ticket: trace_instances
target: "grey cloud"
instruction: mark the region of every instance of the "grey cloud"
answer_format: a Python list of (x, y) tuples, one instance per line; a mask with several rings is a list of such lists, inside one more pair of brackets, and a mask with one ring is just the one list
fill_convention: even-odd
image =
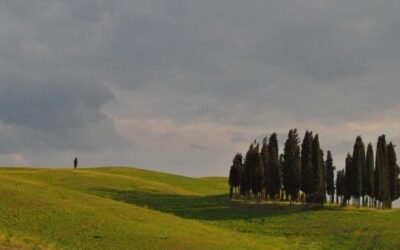
[(103, 86), (92, 84), (85, 84), (74, 82), (70, 82), (76, 80), (67, 76), (66, 78), (58, 79), (43, 79), (50, 82), (45, 84), (41, 83), (34, 84), (32, 79), (4, 79), (0, 79), (3, 83), (0, 87), (0, 120), (6, 124), (14, 124), (18, 126), (40, 130), (48, 132), (54, 130), (61, 130), (84, 127), (87, 123), (100, 121), (107, 118), (100, 112), (100, 106), (113, 99), (111, 92)]
[[(105, 104), (115, 100), (111, 90), (96, 72), (102, 70), (90, 65), (96, 58), (94, 51), (96, 47), (96, 42), (100, 32), (96, 24), (101, 21), (103, 15), (113, 5), (99, 4), (94, 1), (77, 2), (49, 1), (39, 1), (35, 4), (27, 5), (19, 1), (5, 1), (0, 4), (1, 19), (4, 25), (0, 28), (1, 40), (0, 65), (0, 122), (6, 126), (8, 130), (2, 130), (5, 144), (0, 151), (5, 152), (12, 150), (16, 152), (27, 149), (31, 149), (37, 152), (48, 149), (61, 151), (72, 150), (92, 151), (106, 148), (111, 145), (122, 145), (124, 140), (116, 131), (110, 119), (101, 109)], [(85, 15), (80, 11), (80, 7), (89, 11)]]
[(0, 145), (0, 154), (31, 151), (29, 152), (34, 152), (40, 156), (42, 151), (59, 152), (68, 152), (72, 151), (81, 153), (96, 152), (111, 149), (118, 151), (125, 147), (129, 147), (129, 141), (122, 137), (118, 134), (110, 121), (106, 120), (103, 120), (98, 122), (86, 124), (84, 127), (76, 128), (71, 128), (53, 131), (51, 130), (35, 130), (30, 128), (9, 126), (4, 126), (0, 127), (0, 139), (2, 142)]

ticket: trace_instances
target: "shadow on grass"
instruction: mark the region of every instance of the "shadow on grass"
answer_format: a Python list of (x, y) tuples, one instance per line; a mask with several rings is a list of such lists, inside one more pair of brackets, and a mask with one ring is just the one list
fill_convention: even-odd
[(231, 201), (227, 195), (199, 196), (179, 195), (132, 191), (125, 191), (110, 189), (94, 189), (93, 192), (101, 196), (128, 203), (175, 215), (186, 219), (207, 220), (231, 220), (236, 219), (249, 220), (253, 219), (284, 215), (309, 211), (310, 210), (298, 205), (291, 206), (284, 204), (263, 203), (259, 204), (253, 202)]

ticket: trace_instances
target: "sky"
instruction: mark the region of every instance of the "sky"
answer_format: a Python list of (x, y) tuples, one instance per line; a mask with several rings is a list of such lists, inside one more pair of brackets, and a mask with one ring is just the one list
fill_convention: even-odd
[(290, 128), (298, 128), (301, 139), (307, 129), (319, 134), (323, 150), (331, 150), (337, 170), (343, 168), (345, 155), (352, 149), (356, 136), (362, 135), (365, 143), (372, 142), (375, 148), (377, 137), (382, 134), (400, 146), (400, 14), (400, 0), (250, 0), (201, 0), (197, 1), (177, 0), (1, 0), (0, 5), (0, 164), (10, 166), (72, 167), (73, 158), (78, 155), (81, 166), (133, 166), (191, 176), (227, 175), (234, 153), (245, 153), (252, 141), (277, 131), (282, 146)]

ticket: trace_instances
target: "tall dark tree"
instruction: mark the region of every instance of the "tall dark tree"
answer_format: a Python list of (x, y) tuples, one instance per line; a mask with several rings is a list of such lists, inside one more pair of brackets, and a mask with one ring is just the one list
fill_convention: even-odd
[(368, 195), (369, 199), (369, 203), (371, 207), (372, 206), (372, 202), (374, 195), (374, 156), (372, 144), (369, 144), (367, 148), (366, 161), (366, 173), (365, 178), (364, 176), (362, 180), (363, 184), (363, 193), (364, 195)]
[(390, 199), (390, 190), (389, 175), (387, 151), (386, 138), (384, 134), (378, 138), (376, 153), (376, 164), (374, 177), (375, 195), (376, 200), (380, 202), (381, 208), (386, 208), (390, 207), (391, 200)]
[(352, 171), (352, 157), (349, 152), (346, 157), (345, 172), (345, 193), (343, 201), (343, 205), (347, 205), (346, 204), (350, 199), (352, 195), (353, 185), (352, 180), (353, 176)]
[(280, 155), (279, 162), (280, 162), (282, 174), (281, 173), (282, 178), (282, 182), (283, 192), (284, 192), (288, 195), (289, 194), (290, 180), (291, 161), (290, 156), (290, 143), (291, 131), (290, 129), (287, 140), (285, 142), (284, 147), (284, 151), (282, 155)]
[(368, 187), (369, 183), (368, 176), (368, 172), (366, 160), (366, 152), (364, 142), (362, 145), (361, 152), (362, 150), (361, 157), (362, 155), (361, 162), (361, 184), (362, 182), (361, 189), (361, 193), (363, 206), (367, 206)]
[(246, 195), (250, 193), (252, 184), (251, 183), (251, 178), (252, 180), (251, 173), (252, 172), (251, 170), (253, 153), (254, 149), (253, 144), (251, 144), (247, 152), (245, 157), (243, 167), (242, 165), (241, 177), (240, 194), (242, 195)]
[(270, 178), (271, 184), (270, 182), (269, 192), (271, 199), (275, 200), (280, 197), (279, 196), (281, 188), (281, 171), (279, 161), (279, 157), (278, 142), (276, 133), (274, 133), (270, 136), (269, 143), (269, 155), (270, 159), (269, 164), (269, 172)]
[(251, 172), (252, 170), (251, 177), (252, 175), (251, 187), (253, 194), (257, 196), (258, 198), (260, 194), (261, 194), (263, 186), (263, 172), (264, 168), (263, 163), (259, 149), (259, 144), (257, 143), (254, 148), (253, 152), (252, 161)]
[[(397, 199), (398, 197), (398, 192), (397, 183), (399, 176), (399, 167), (397, 164), (397, 158), (395, 150), (395, 146), (391, 143), (387, 146), (388, 162), (389, 177), (390, 195), (390, 200), (393, 201)], [(391, 208), (391, 204), (390, 202), (390, 207), (388, 208)]]
[(334, 177), (334, 173), (336, 168), (333, 164), (333, 160), (332, 156), (331, 151), (328, 151), (327, 153), (327, 157), (325, 165), (326, 167), (326, 176), (327, 192), (330, 197), (331, 203), (334, 203), (335, 188)]
[(283, 182), (284, 188), (286, 195), (290, 195), (290, 199), (291, 203), (298, 200), (298, 195), (300, 190), (301, 182), (301, 164), (300, 151), (299, 140), (298, 136), (297, 129), (289, 130), (288, 138), (285, 144), (283, 158), (284, 158), (283, 167)]
[(363, 142), (361, 136), (358, 136), (354, 145), (353, 152), (351, 169), (351, 173), (352, 187), (351, 194), (356, 202), (357, 207), (359, 207), (360, 203), (360, 196), (362, 196), (362, 169), (364, 164), (365, 166), (365, 147)]
[(246, 155), (244, 166), (244, 171), (242, 174), (242, 180), (243, 192), (246, 194), (250, 194), (250, 192), (259, 197), (259, 195), (262, 191), (263, 185), (263, 164), (259, 150), (259, 144), (255, 141), (250, 147)]
[(324, 174), (323, 157), (323, 153), (320, 147), (319, 138), (318, 133), (314, 138), (312, 145), (312, 159), (313, 169), (314, 179), (315, 191), (315, 195), (318, 200), (318, 202), (320, 202), (324, 200), (323, 196), (325, 195), (324, 190), (325, 190), (324, 185), (325, 185), (324, 180)]
[(264, 168), (264, 182), (265, 198), (267, 198), (269, 194), (269, 189), (271, 181), (270, 173), (269, 160), (270, 162), (269, 151), (269, 147), (266, 136), (263, 140), (263, 145), (261, 151), (261, 157), (263, 162)]
[(301, 189), (306, 195), (306, 196), (316, 191), (314, 180), (314, 174), (312, 160), (312, 143), (313, 139), (312, 132), (307, 131), (305, 134), (302, 144), (301, 153), (301, 162), (302, 178), (302, 182)]
[(381, 165), (382, 159), (381, 154), (382, 151), (380, 147), (381, 141), (380, 142), (381, 138), (380, 136), (378, 139), (376, 150), (375, 162), (374, 177), (374, 202), (375, 202), (374, 206), (376, 206), (379, 208), (380, 201), (381, 201), (380, 197), (381, 181)]
[(326, 178), (327, 173), (326, 172), (326, 167), (324, 159), (324, 153), (322, 149), (320, 149), (320, 157), (321, 175), (321, 185), (320, 194), (323, 200), (323, 202), (326, 202), (326, 185), (327, 187), (326, 180), (327, 176)]
[(242, 166), (242, 155), (238, 153), (239, 154), (236, 154), (233, 160), (233, 163), (230, 169), (229, 180), (229, 184), (231, 188), (232, 192), (232, 194), (239, 195), (240, 177)]
[(336, 185), (336, 203), (339, 204), (339, 197), (343, 203), (346, 192), (346, 183), (345, 170), (339, 170), (338, 172), (337, 170)]
[(280, 175), (279, 175), (281, 179), (281, 183), (280, 194), (280, 200), (282, 201), (287, 200), (285, 201), (289, 201), (289, 196), (285, 191), (283, 188), (283, 168), (285, 164), (285, 159), (283, 154), (280, 154), (279, 157), (279, 165)]

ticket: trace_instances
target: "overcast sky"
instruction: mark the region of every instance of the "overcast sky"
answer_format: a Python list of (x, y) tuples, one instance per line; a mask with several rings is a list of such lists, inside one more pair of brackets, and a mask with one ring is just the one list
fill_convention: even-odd
[(340, 170), (344, 164), (344, 155), (351, 150), (356, 136), (363, 135), (364, 141), (376, 143), (378, 135), (384, 133), (396, 144), (400, 143), (400, 0), (350, 0), (258, 0), (254, 1), (232, 0), (167, 0), (1, 0), (0, 5), (0, 164), (12, 166), (36, 166), (71, 167), (74, 156), (78, 156), (83, 166), (127, 165), (193, 176), (227, 175), (234, 153), (246, 151), (251, 140), (277, 131), (281, 146), (289, 129), (298, 128), (302, 138), (306, 129), (319, 133), (323, 150), (332, 150), (335, 163)]

